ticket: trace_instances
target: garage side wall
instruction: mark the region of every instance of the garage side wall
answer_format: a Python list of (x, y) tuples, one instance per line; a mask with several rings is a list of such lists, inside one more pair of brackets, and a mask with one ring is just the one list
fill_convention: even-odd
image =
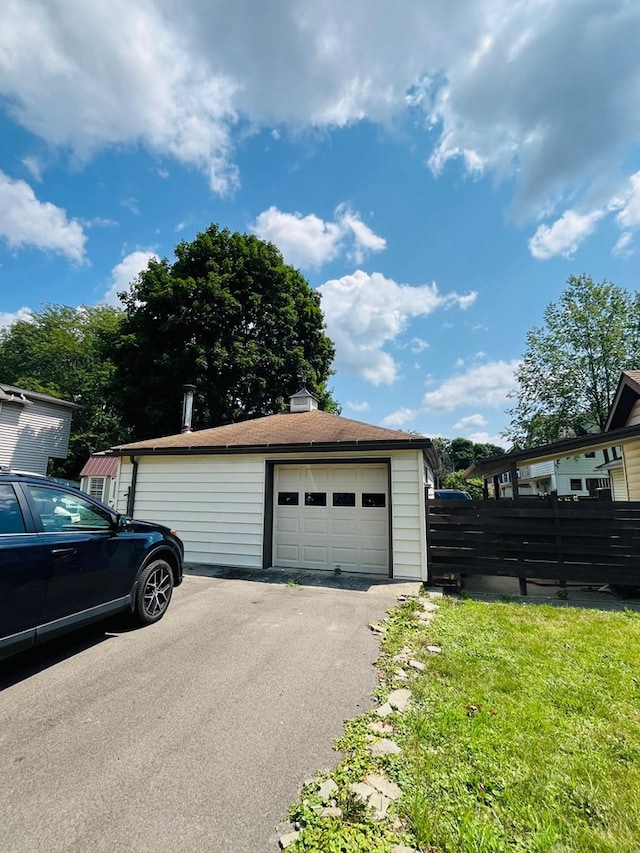
[[(136, 518), (163, 524), (177, 531), (185, 546), (185, 561), (259, 569), (262, 564), (263, 513), (264, 505), (264, 458), (240, 455), (234, 456), (194, 455), (173, 457), (139, 457), (134, 512)], [(118, 489), (118, 511), (125, 511), (132, 470), (131, 463), (123, 458)]]
[(426, 518), (425, 499), (425, 470), (422, 452), (407, 451), (393, 454), (391, 460), (392, 524), (393, 576), (398, 579), (427, 580)]

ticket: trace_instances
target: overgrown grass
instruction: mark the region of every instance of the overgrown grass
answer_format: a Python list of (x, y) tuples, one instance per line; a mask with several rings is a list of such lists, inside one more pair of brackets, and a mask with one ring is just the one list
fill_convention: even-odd
[[(332, 775), (341, 790), (336, 799), (346, 813), (343, 821), (321, 819), (309, 808), (315, 803), (313, 785), (303, 794), (305, 801), (291, 810), (305, 830), (291, 850), (388, 853), (399, 840), (430, 853), (636, 853), (640, 850), (640, 614), (444, 599), (430, 625), (424, 626), (415, 617), (420, 606), (413, 600), (391, 612), (379, 665), (382, 680), (376, 696), (381, 702), (397, 683), (394, 655), (406, 646), (427, 666), (424, 672), (412, 673), (408, 685), (413, 695), (411, 709), (403, 715), (393, 715), (394, 738), (403, 748), (403, 755), (373, 760), (366, 751), (372, 712), (346, 724), (344, 737), (336, 744), (346, 755)], [(389, 810), (396, 827), (380, 825), (357, 811), (350, 816), (344, 789), (373, 770), (382, 772), (399, 784), (405, 795)], [(427, 645), (441, 646), (442, 654), (428, 653)]]

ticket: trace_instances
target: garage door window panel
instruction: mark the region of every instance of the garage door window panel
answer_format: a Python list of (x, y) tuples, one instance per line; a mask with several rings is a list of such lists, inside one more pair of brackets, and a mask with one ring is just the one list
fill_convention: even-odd
[(326, 492), (305, 492), (305, 506), (310, 507), (326, 507), (327, 503), (327, 497)]
[(383, 493), (362, 493), (362, 508), (384, 508), (386, 505), (386, 495)]
[(332, 498), (332, 503), (334, 507), (356, 507), (356, 496), (354, 492), (334, 492)]
[(278, 492), (278, 506), (299, 506), (299, 492)]

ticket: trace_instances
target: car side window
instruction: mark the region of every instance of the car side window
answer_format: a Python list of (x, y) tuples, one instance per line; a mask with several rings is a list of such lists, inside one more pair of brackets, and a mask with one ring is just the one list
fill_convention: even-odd
[(0, 534), (13, 534), (25, 532), (25, 526), (21, 511), (13, 487), (9, 484), (0, 484)]
[(111, 518), (107, 512), (83, 499), (80, 495), (76, 496), (54, 488), (36, 486), (29, 484), (23, 484), (23, 488), (29, 493), (38, 516), (45, 532), (55, 532), (79, 530), (105, 530), (111, 527)]

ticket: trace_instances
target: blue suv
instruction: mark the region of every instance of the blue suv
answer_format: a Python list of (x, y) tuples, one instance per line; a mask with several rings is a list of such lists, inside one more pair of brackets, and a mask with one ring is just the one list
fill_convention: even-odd
[(128, 518), (102, 503), (75, 489), (61, 486), (41, 476), (0, 471), (0, 659), (54, 636), (120, 612), (129, 612), (139, 625), (151, 624), (162, 618), (169, 605), (174, 587), (182, 583), (184, 548), (176, 533), (163, 526)]

